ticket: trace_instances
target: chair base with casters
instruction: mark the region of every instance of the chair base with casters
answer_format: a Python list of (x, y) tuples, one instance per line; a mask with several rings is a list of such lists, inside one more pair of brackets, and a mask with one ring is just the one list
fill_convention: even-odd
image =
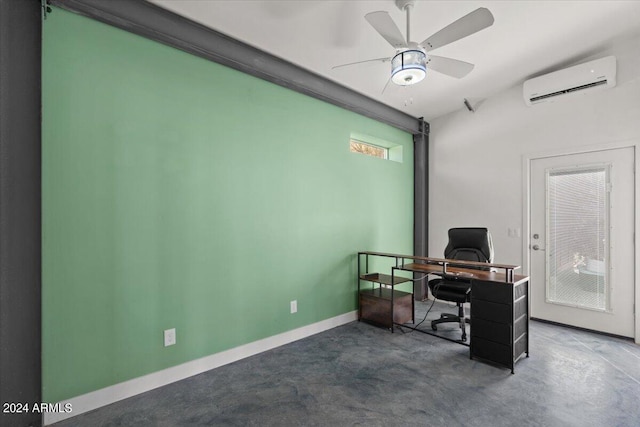
[(464, 316), (464, 307), (462, 303), (458, 303), (458, 315), (450, 313), (441, 313), (439, 319), (431, 320), (431, 326), (432, 330), (437, 331), (437, 325), (442, 323), (446, 323), (455, 322), (459, 323), (462, 333), (461, 341), (465, 342), (467, 337), (466, 336), (466, 324), (471, 324), (471, 319)]
[(440, 318), (432, 321), (431, 326), (435, 332), (437, 329), (437, 325), (443, 323), (451, 323), (455, 322), (459, 323), (462, 334), (461, 340), (466, 342), (466, 331), (465, 324), (471, 324), (470, 319), (465, 317), (463, 304), (470, 301), (470, 289), (471, 285), (469, 281), (463, 280), (456, 280), (456, 278), (449, 278), (445, 277), (429, 281), (428, 285), (434, 298), (448, 301), (456, 303), (458, 310), (458, 314), (446, 313), (441, 313)]

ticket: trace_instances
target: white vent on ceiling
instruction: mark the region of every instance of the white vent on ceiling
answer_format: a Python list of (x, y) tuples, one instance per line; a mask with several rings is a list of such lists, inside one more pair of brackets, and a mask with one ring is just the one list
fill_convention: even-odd
[(613, 55), (554, 72), (530, 79), (524, 82), (523, 91), (525, 103), (530, 106), (542, 102), (552, 101), (560, 97), (590, 92), (596, 90), (614, 87), (616, 83), (616, 59)]

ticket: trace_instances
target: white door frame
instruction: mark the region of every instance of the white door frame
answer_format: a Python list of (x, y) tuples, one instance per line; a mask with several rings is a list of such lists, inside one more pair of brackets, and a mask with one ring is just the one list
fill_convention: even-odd
[[(540, 152), (535, 152), (523, 155), (523, 209), (522, 213), (523, 227), (522, 251), (523, 269), (523, 274), (530, 275), (531, 237), (530, 209), (531, 199), (530, 189), (531, 175), (531, 162), (536, 159), (574, 154), (579, 154), (603, 150), (633, 147), (635, 155), (634, 168), (640, 164), (640, 141), (633, 139), (608, 143)], [(635, 266), (640, 265), (640, 248), (639, 244), (640, 230), (640, 181), (638, 173), (634, 173), (635, 201), (634, 220), (635, 224), (634, 245)], [(634, 273), (635, 288), (634, 286), (635, 300), (634, 310), (635, 314), (635, 322), (634, 339), (636, 344), (640, 344), (640, 316), (638, 316), (636, 307), (640, 308), (640, 268), (636, 267)]]

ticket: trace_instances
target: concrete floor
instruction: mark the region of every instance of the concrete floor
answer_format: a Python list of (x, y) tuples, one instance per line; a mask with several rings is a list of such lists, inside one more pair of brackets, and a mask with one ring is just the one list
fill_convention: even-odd
[[(530, 356), (517, 363), (514, 376), (506, 369), (469, 359), (469, 348), (418, 332), (389, 331), (365, 323), (354, 322), (325, 332), (58, 423), (54, 426), (431, 426), (640, 426), (640, 347), (630, 341), (532, 321), (530, 327)], [(455, 323), (439, 327), (439, 333), (460, 336)], [(455, 308), (437, 303), (428, 318), (436, 317), (440, 311), (455, 312)], [(418, 304), (417, 313), (424, 313), (427, 305)], [(431, 330), (428, 321), (421, 326)]]

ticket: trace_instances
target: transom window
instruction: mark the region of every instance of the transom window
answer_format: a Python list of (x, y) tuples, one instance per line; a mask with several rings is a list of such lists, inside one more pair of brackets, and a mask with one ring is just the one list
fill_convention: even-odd
[(388, 148), (382, 147), (367, 143), (354, 139), (350, 139), (350, 151), (353, 152), (371, 156), (376, 157), (383, 159), (388, 159)]

